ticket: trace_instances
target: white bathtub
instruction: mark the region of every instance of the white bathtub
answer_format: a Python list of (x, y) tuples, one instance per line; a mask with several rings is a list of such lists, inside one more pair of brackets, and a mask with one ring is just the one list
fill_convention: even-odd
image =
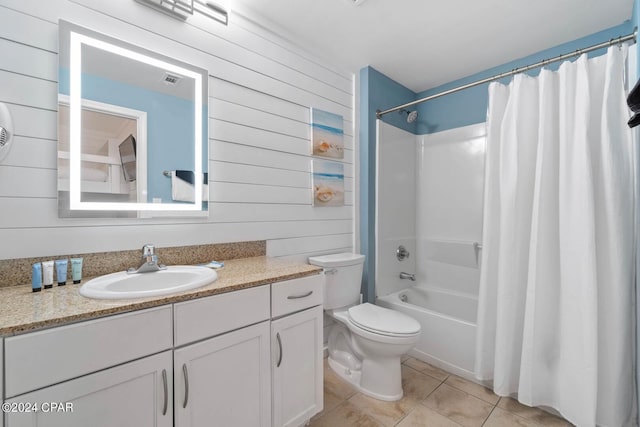
[(457, 293), (424, 285), (417, 285), (407, 289), (378, 298), (376, 303), (381, 306), (400, 311), (414, 318), (420, 322), (422, 329), (420, 338), (414, 349), (410, 351), (409, 355), (468, 379), (475, 381), (473, 375), (475, 351), (477, 304), (477, 298), (466, 294)]

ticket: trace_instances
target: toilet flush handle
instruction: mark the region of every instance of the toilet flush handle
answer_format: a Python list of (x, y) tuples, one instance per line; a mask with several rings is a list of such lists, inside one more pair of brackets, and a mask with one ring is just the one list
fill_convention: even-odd
[(324, 270), (324, 274), (327, 275), (332, 275), (337, 273), (339, 271), (335, 268), (331, 268), (333, 269)]

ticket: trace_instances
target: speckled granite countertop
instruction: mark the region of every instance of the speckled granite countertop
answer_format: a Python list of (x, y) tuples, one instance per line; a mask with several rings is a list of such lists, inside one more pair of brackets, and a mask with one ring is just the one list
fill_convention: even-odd
[(33, 294), (30, 285), (0, 288), (0, 336), (8, 336), (54, 326), (120, 313), (163, 305), (252, 287), (266, 284), (320, 273), (321, 268), (313, 266), (265, 257), (254, 257), (224, 261), (226, 266), (218, 271), (218, 281), (201, 288), (172, 295), (137, 299), (117, 300), (103, 300), (91, 299), (81, 296), (78, 291), (81, 285), (68, 284), (62, 287), (56, 287)]

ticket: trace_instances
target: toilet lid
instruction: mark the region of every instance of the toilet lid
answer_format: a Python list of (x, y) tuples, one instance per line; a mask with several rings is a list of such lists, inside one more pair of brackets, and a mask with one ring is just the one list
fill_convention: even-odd
[(402, 335), (414, 335), (420, 332), (421, 328), (417, 320), (400, 312), (393, 310), (381, 307), (369, 303), (365, 303), (349, 308), (348, 312), (350, 320), (356, 325), (366, 330), (381, 334)]

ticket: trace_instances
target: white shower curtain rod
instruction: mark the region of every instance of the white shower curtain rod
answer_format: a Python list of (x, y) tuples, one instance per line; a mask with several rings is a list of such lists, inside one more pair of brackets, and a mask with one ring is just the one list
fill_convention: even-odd
[(383, 115), (411, 107), (418, 104), (467, 89), (473, 87), (524, 72), (553, 63), (594, 51), (600, 49), (609, 47), (613, 45), (636, 40), (637, 31), (625, 36), (621, 36), (602, 43), (561, 55), (550, 59), (546, 59), (536, 63), (523, 67), (516, 68), (510, 71), (499, 74), (494, 76), (438, 93), (382, 111), (378, 110), (375, 114), (379, 120)]

